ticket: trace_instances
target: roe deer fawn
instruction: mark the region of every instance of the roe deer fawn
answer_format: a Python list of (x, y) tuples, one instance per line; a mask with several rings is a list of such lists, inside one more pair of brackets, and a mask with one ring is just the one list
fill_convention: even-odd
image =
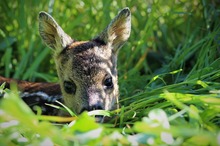
[[(64, 104), (76, 113), (78, 114), (86, 110), (88, 111), (100, 109), (103, 110), (115, 110), (118, 106), (118, 99), (119, 93), (118, 89), (117, 64), (117, 57), (118, 51), (127, 40), (129, 38), (131, 29), (131, 16), (129, 8), (124, 8), (98, 36), (88, 41), (77, 41), (68, 36), (58, 24), (54, 19), (54, 18), (45, 12), (39, 12), (39, 32), (42, 39), (46, 45), (53, 49), (54, 53), (54, 58), (59, 79), (61, 89), (64, 100)], [(64, 116), (64, 113), (60, 114)]]

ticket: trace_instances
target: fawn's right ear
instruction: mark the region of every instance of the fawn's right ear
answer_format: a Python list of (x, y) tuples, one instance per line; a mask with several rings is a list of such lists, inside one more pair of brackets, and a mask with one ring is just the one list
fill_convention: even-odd
[(53, 18), (53, 17), (48, 14), (49, 13), (44, 12), (40, 12), (39, 15), (39, 32), (41, 37), (46, 44), (47, 45), (51, 48), (55, 50), (55, 52), (59, 53), (60, 52), (69, 44), (73, 41), (72, 40), (71, 37), (66, 34), (63, 30)]

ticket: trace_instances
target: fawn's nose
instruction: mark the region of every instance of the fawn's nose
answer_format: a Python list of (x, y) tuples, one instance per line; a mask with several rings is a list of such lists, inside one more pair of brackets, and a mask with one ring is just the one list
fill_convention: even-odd
[(100, 92), (97, 91), (99, 90), (92, 88), (90, 88), (86, 90), (85, 98), (87, 102), (86, 105), (85, 103), (82, 109), (82, 112), (85, 111), (99, 110), (103, 110), (104, 108), (102, 107), (104, 107), (103, 103), (104, 105), (103, 99)]
[[(83, 107), (81, 111), (81, 113), (85, 111), (99, 110), (103, 110), (103, 109), (100, 103), (96, 103), (98, 104), (95, 104), (91, 106)], [(105, 116), (99, 115), (95, 115), (95, 120), (96, 122), (103, 123), (105, 118), (103, 117)]]
[(103, 110), (103, 108), (101, 104), (100, 103), (96, 103), (96, 104), (85, 106), (82, 108), (81, 113), (85, 111), (99, 110)]
[(103, 110), (102, 105), (99, 103), (92, 105), (88, 107), (88, 111), (97, 110)]
[[(84, 112), (85, 111), (101, 110), (104, 110), (104, 104), (102, 96), (100, 96), (100, 93), (96, 92), (93, 91), (95, 90), (87, 90), (87, 97), (86, 95), (87, 102), (82, 108), (80, 113)], [(105, 119), (104, 116), (100, 115), (95, 115), (95, 119), (97, 123), (98, 122), (102, 123), (104, 120)]]

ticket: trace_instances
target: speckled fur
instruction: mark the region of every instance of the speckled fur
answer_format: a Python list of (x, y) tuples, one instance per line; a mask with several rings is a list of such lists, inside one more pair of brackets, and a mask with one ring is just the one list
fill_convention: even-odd
[[(84, 110), (94, 110), (90, 108), (93, 105), (99, 104), (103, 110), (115, 110), (118, 106), (118, 98), (119, 94), (118, 87), (117, 64), (117, 53), (121, 46), (126, 42), (130, 35), (131, 19), (130, 14), (130, 10), (126, 8), (119, 12), (119, 13), (99, 36), (89, 41), (75, 41), (65, 33), (57, 23), (50, 15), (45, 12), (40, 12), (39, 17), (39, 31), (41, 36), (43, 40), (48, 46), (54, 50), (54, 57), (56, 65), (57, 71), (60, 81), (61, 88), (64, 99), (64, 104), (77, 113), (80, 113)], [(64, 81), (74, 82), (76, 86), (76, 92), (73, 94), (69, 94), (65, 92), (64, 85)], [(106, 77), (107, 76), (112, 76), (113, 88), (109, 90), (107, 90), (103, 87), (103, 83)]]

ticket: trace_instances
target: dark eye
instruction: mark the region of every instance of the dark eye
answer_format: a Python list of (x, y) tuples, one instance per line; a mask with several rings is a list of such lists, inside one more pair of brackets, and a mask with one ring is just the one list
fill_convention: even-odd
[(105, 79), (104, 82), (104, 86), (108, 89), (112, 89), (113, 87), (112, 77), (109, 77)]
[(64, 81), (64, 88), (65, 92), (67, 92), (69, 94), (75, 94), (76, 90), (76, 86), (75, 83), (68, 81)]

